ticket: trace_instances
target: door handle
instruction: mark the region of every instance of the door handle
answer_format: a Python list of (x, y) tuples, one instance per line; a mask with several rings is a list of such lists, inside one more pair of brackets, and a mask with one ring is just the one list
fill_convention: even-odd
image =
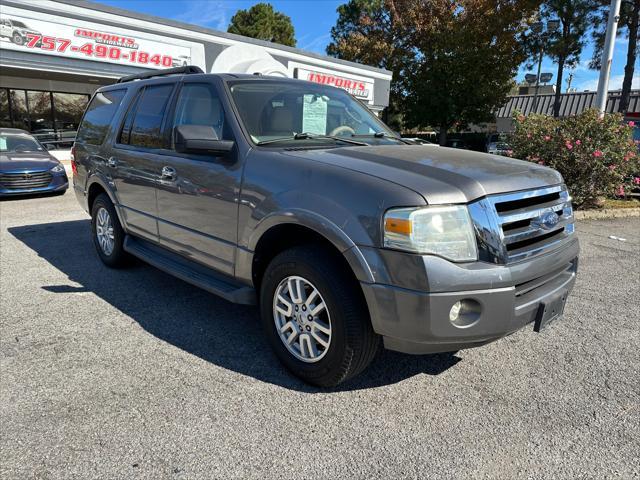
[(176, 171), (173, 167), (165, 166), (162, 168), (161, 175), (162, 179), (173, 180), (175, 179), (176, 175)]
[(118, 163), (117, 159), (114, 157), (110, 157), (106, 162), (106, 164), (108, 167), (115, 168), (117, 167)]

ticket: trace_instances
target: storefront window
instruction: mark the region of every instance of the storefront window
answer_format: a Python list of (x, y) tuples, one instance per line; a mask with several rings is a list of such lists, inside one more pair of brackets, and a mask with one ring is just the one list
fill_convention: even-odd
[(5, 89), (0, 89), (0, 127), (12, 127), (9, 109), (8, 95), (8, 91)]
[(89, 95), (57, 92), (39, 91), (27, 91), (14, 89), (0, 88), (0, 127), (22, 129), (30, 132), (49, 148), (70, 148), (75, 138), (79, 124), (89, 99)]
[(51, 97), (50, 92), (34, 91), (27, 91), (28, 108), (30, 119), (30, 131), (39, 141), (56, 141), (56, 136), (53, 127), (53, 120), (51, 104)]
[(59, 141), (73, 141), (80, 122), (88, 101), (87, 95), (61, 93), (53, 92), (53, 102), (55, 121), (54, 125)]
[(13, 127), (30, 131), (30, 125), (28, 111), (27, 112), (26, 93), (24, 90), (10, 90), (9, 92), (11, 108), (13, 123)]

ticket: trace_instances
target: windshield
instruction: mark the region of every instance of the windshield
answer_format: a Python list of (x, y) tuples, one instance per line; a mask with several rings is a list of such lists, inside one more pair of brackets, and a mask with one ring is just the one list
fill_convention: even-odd
[(239, 112), (241, 120), (254, 143), (272, 146), (289, 146), (289, 141), (270, 142), (281, 139), (289, 139), (291, 143), (323, 143), (327, 141), (345, 146), (349, 144), (328, 137), (336, 137), (358, 141), (350, 144), (382, 144), (399, 143), (394, 133), (390, 130), (366, 107), (342, 90), (303, 82), (295, 83), (290, 81), (265, 80), (230, 82), (231, 96)]
[(14, 27), (23, 28), (30, 28), (22, 22), (18, 21), (12, 20), (12, 23)]
[(0, 152), (18, 152), (41, 151), (45, 150), (43, 146), (36, 140), (32, 137), (25, 134), (6, 134), (0, 134)]

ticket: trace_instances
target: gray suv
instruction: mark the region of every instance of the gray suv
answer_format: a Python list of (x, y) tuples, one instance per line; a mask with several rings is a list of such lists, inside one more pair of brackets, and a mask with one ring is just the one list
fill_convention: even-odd
[(560, 316), (576, 277), (579, 249), (570, 197), (558, 172), (535, 164), (476, 152), (405, 143), (363, 105), (341, 89), (291, 79), (231, 74), (205, 74), (190, 66), (127, 77), (95, 93), (84, 116), (73, 151), (74, 190), (80, 203), (91, 215), (92, 233), (98, 255), (109, 268), (126, 266), (131, 255), (234, 303), (259, 305), (265, 335), (284, 366), (305, 381), (322, 386), (334, 386), (365, 370), (379, 347), (418, 355), (481, 346), (529, 325), (537, 331)]

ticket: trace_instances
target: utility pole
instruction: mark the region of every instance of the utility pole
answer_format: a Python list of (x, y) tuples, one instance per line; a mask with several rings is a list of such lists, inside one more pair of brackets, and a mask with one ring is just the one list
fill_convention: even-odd
[(541, 70), (541, 66), (544, 54), (544, 46), (541, 44), (540, 49), (539, 58), (537, 70), (536, 81), (532, 113), (537, 113), (538, 99)]
[(602, 56), (600, 73), (596, 98), (596, 107), (601, 117), (605, 113), (608, 94), (608, 86), (617, 29), (621, 4), (621, 0), (611, 0), (610, 8), (608, 17), (607, 28)]
[(570, 72), (568, 77), (567, 88), (566, 93), (570, 93), (572, 80), (574, 75), (573, 71), (571, 72)]

